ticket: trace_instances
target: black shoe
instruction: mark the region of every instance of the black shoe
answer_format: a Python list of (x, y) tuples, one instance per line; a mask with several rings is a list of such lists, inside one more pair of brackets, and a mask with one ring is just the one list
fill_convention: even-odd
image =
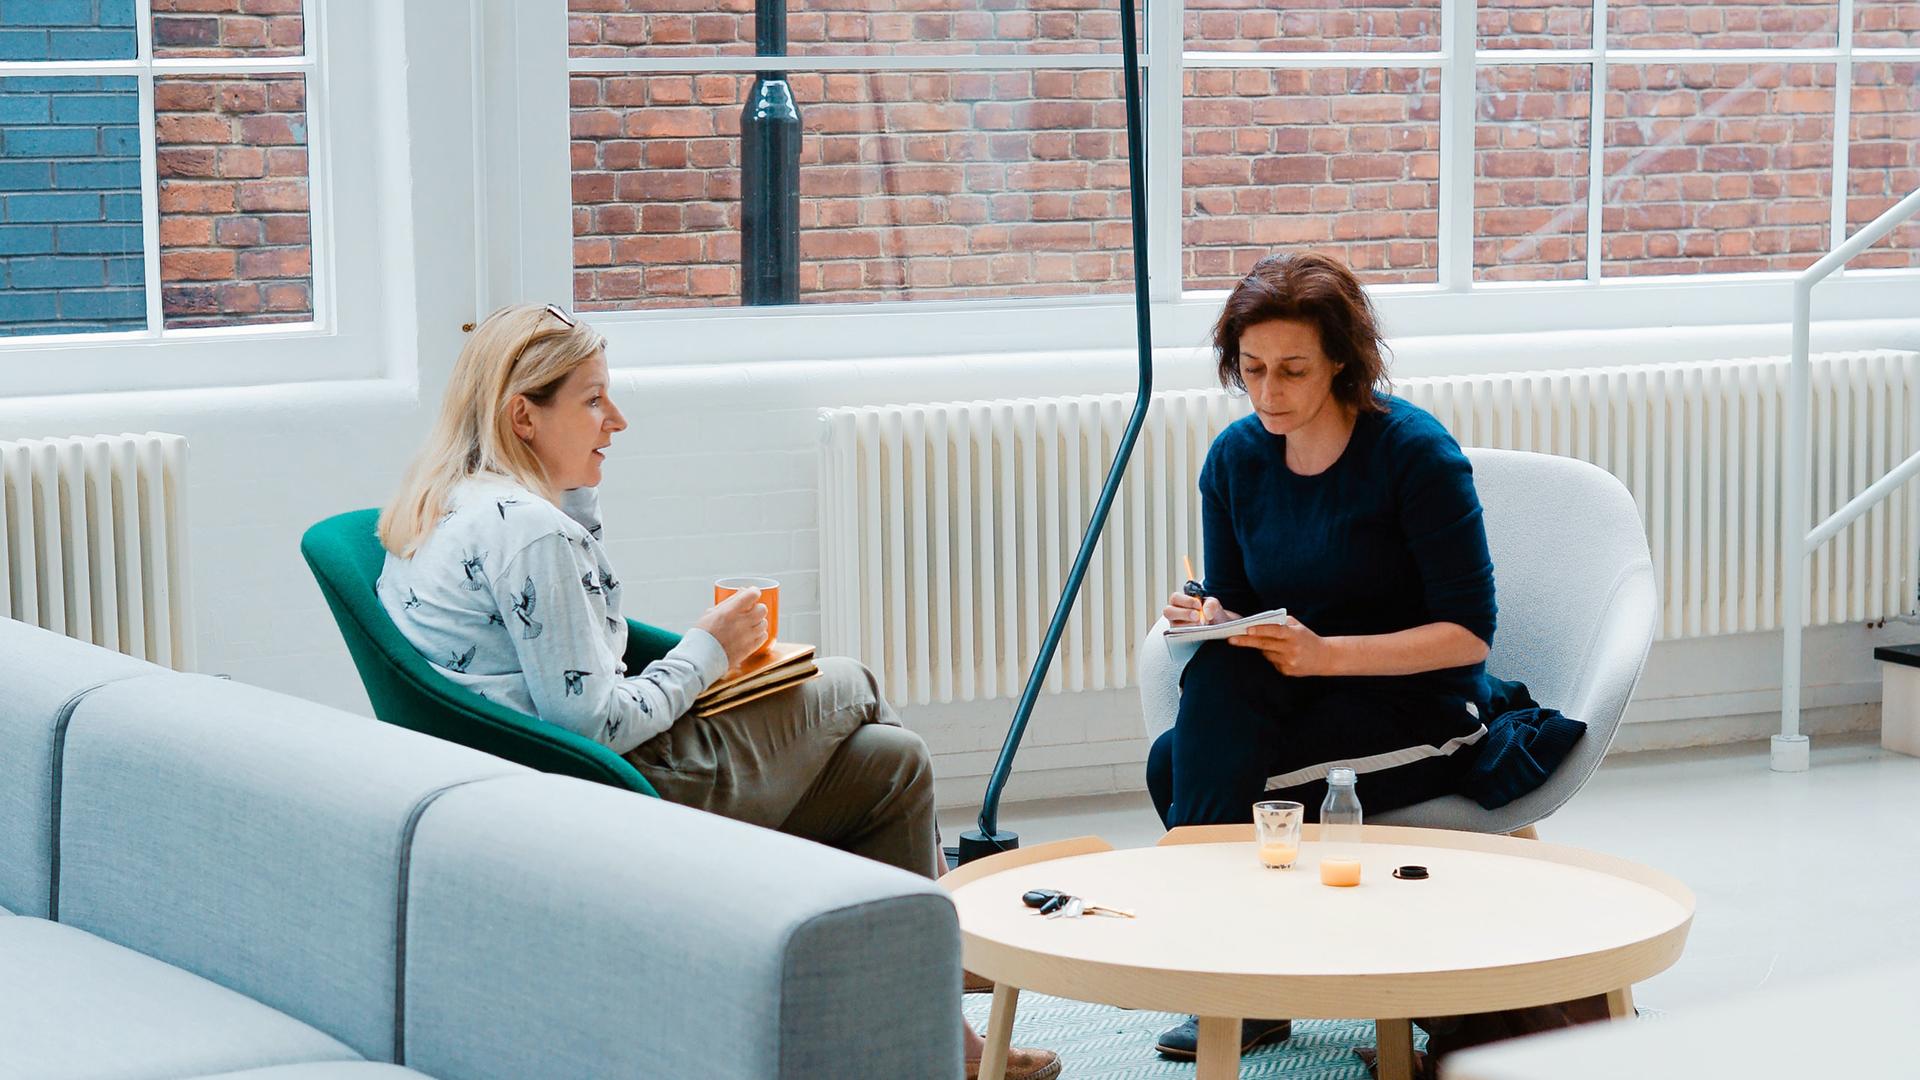
[[(1185, 1021), (1161, 1034), (1155, 1047), (1162, 1056), (1172, 1060), (1193, 1061), (1197, 1055), (1198, 1018), (1190, 1017)], [(1241, 1024), (1241, 1053), (1246, 1053), (1259, 1046), (1285, 1041), (1291, 1035), (1291, 1019), (1246, 1019)]]

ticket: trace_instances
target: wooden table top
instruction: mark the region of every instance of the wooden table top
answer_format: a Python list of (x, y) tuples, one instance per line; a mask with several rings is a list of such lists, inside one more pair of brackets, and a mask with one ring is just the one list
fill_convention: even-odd
[[(1020, 988), (1118, 1005), (1223, 1016), (1409, 1017), (1538, 1004), (1616, 990), (1662, 971), (1678, 957), (1694, 912), (1693, 895), (1677, 880), (1627, 860), (1537, 841), (1436, 830), (1370, 826), (1360, 852), (1364, 883), (1352, 889), (1321, 886), (1316, 866), (1323, 850), (1311, 826), (1294, 869), (1273, 871), (1258, 864), (1250, 826), (1178, 831), (1157, 848), (1115, 850), (1092, 838), (994, 856), (944, 877), (959, 911), (967, 969)], [(1065, 890), (1092, 902), (1132, 910), (1137, 918), (1044, 919), (1020, 903), (1022, 892), (1041, 887)], [(1428, 880), (1398, 880), (1390, 872), (1403, 863), (1429, 867)]]

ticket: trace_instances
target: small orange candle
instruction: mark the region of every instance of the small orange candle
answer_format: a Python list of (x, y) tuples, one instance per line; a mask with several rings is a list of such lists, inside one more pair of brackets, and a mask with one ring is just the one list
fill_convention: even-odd
[(1323, 885), (1339, 887), (1353, 887), (1361, 883), (1361, 862), (1356, 859), (1323, 858), (1319, 864), (1320, 878)]
[(1295, 862), (1298, 852), (1298, 846), (1278, 843), (1261, 844), (1259, 851), (1259, 857), (1262, 865), (1268, 868), (1288, 868)]

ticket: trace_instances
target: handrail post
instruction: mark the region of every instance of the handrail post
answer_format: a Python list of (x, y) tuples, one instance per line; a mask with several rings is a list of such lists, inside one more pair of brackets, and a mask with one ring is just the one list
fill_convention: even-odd
[(1810, 742), (1800, 731), (1802, 641), (1806, 602), (1806, 561), (1818, 544), (1812, 538), (1809, 449), (1811, 296), (1813, 287), (1859, 253), (1891, 232), (1898, 224), (1920, 212), (1920, 189), (1914, 190), (1802, 272), (1794, 279), (1792, 341), (1786, 409), (1783, 527), (1783, 593), (1780, 606), (1783, 637), (1781, 731), (1771, 741), (1770, 768), (1777, 772), (1802, 772), (1810, 768)]
[(1795, 280), (1793, 288), (1794, 322), (1787, 397), (1784, 525), (1781, 544), (1785, 561), (1782, 577), (1781, 617), (1783, 640), (1781, 731), (1771, 739), (1770, 769), (1780, 772), (1804, 772), (1810, 767), (1810, 742), (1799, 730), (1800, 714), (1802, 642), (1806, 596), (1807, 535), (1811, 528), (1809, 491), (1810, 310), (1812, 282), (1803, 277)]

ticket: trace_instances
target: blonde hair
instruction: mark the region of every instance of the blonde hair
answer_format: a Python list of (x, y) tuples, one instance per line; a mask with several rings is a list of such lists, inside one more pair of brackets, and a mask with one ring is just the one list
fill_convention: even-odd
[(451, 492), (461, 481), (479, 472), (502, 476), (557, 502), (558, 496), (541, 462), (511, 428), (510, 402), (518, 394), (544, 406), (572, 372), (604, 349), (605, 340), (598, 332), (549, 305), (522, 304), (496, 310), (476, 327), (457, 359), (437, 423), (397, 493), (380, 514), (377, 534), (387, 552), (410, 558), (428, 538), (446, 510)]

